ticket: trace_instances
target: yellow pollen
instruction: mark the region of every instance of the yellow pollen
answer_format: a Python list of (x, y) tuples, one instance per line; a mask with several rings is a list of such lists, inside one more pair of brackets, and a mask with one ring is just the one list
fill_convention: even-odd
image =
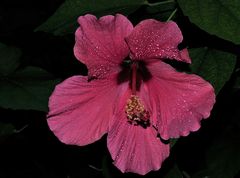
[(144, 127), (145, 128), (150, 125), (150, 121), (149, 120), (150, 116), (148, 111), (144, 108), (144, 106), (141, 102), (140, 98), (138, 96), (134, 95), (132, 95), (128, 100), (125, 108), (125, 112), (127, 116), (129, 123), (136, 125), (140, 125)]

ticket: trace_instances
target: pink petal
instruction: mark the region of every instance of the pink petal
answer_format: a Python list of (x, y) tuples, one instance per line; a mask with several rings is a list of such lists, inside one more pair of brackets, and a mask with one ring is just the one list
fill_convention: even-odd
[(156, 170), (160, 169), (162, 163), (169, 155), (169, 145), (163, 144), (157, 136), (156, 130), (151, 127), (145, 129), (140, 126), (135, 126), (128, 123), (125, 113), (124, 113), (123, 109), (115, 116), (109, 132), (107, 140), (108, 144), (108, 148), (114, 161), (115, 166), (123, 172), (132, 172), (144, 175), (152, 170)]
[(99, 139), (106, 133), (108, 129), (109, 121), (112, 118), (114, 109), (117, 107), (118, 99), (122, 94), (122, 92), (129, 86), (126, 84), (118, 85), (115, 83), (116, 77), (115, 75), (112, 80), (92, 80), (91, 82), (87, 82), (87, 77), (78, 76), (74, 76), (66, 80), (62, 83), (58, 85), (49, 100), (49, 105), (48, 124), (50, 128), (59, 139), (63, 142), (67, 144), (80, 145), (84, 145), (89, 144)]
[(115, 16), (110, 15), (102, 17), (98, 20), (95, 16), (91, 15), (80, 16), (78, 20), (80, 26), (77, 30), (75, 34), (76, 38), (76, 43), (74, 47), (74, 52), (77, 59), (86, 64), (89, 70), (89, 76), (96, 77), (100, 78), (106, 76), (106, 73), (110, 73), (120, 69), (120, 64), (129, 54), (129, 49), (124, 39), (126, 37), (131, 33), (133, 27), (130, 21), (123, 15), (118, 14)]
[(179, 43), (181, 43), (183, 39), (182, 34), (179, 28), (176, 23), (172, 21), (168, 22), (162, 22), (151, 19), (145, 20), (141, 22), (135, 27), (130, 36), (126, 40), (130, 48), (131, 54), (131, 58), (137, 60), (145, 60), (154, 58), (158, 58), (162, 59), (166, 58), (179, 60), (184, 62), (191, 63), (191, 59), (189, 58), (188, 51), (185, 49), (180, 51), (178, 48)]
[(145, 83), (145, 91), (143, 92), (148, 92), (149, 94), (151, 105), (151, 110), (153, 117), (153, 121), (163, 139), (175, 138), (180, 136), (184, 136), (188, 135), (190, 131), (197, 131), (200, 127), (200, 120), (203, 118), (208, 118), (211, 110), (215, 102), (215, 96), (213, 87), (209, 83), (205, 81), (197, 75), (192, 75), (178, 72), (169, 65), (164, 63), (160, 61), (156, 61), (156, 62), (148, 64), (148, 68), (152, 75), (152, 79)]

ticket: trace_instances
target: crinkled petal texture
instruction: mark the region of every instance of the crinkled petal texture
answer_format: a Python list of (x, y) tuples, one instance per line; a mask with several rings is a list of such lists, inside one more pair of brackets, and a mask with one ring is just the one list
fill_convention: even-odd
[(169, 155), (169, 144), (163, 144), (157, 136), (157, 132), (153, 127), (149, 127), (145, 129), (140, 126), (134, 126), (127, 122), (126, 114), (124, 113), (124, 109), (122, 108), (117, 113), (114, 117), (107, 137), (108, 148), (114, 161), (114, 165), (119, 168), (123, 172), (130, 172), (137, 173), (143, 175), (147, 173), (152, 170), (157, 170), (161, 168), (162, 163)]
[(92, 15), (80, 16), (78, 20), (80, 26), (77, 30), (75, 34), (76, 38), (76, 42), (74, 48), (74, 53), (77, 59), (86, 64), (89, 70), (89, 76), (92, 77), (103, 78), (120, 69), (120, 64), (129, 54), (129, 49), (124, 39), (131, 33), (133, 27), (130, 21), (123, 15), (117, 14), (116, 16), (108, 15), (109, 16), (104, 16), (99, 19)]
[(145, 60), (156, 58), (165, 59), (163, 58), (174, 59), (188, 63), (192, 63), (188, 53), (187, 49), (179, 50), (178, 46), (183, 40), (182, 34), (179, 28), (176, 23), (172, 21), (166, 22), (162, 22), (152, 19), (148, 19), (150, 20), (145, 20), (139, 23), (134, 29), (132, 33), (128, 36), (126, 40), (130, 48), (131, 54), (131, 58), (134, 60)]
[(112, 76), (112, 79), (106, 80), (94, 80), (90, 82), (87, 81), (87, 77), (78, 76), (74, 76), (66, 80), (62, 83), (57, 86), (54, 91), (49, 101), (49, 105), (48, 124), (50, 128), (54, 133), (63, 143), (75, 145), (86, 145), (91, 143), (101, 138), (102, 135), (106, 133), (109, 127), (109, 120), (113, 118), (114, 109), (117, 108), (118, 99), (127, 88), (128, 87), (127, 83), (119, 85), (116, 84), (116, 76)]
[(200, 127), (200, 120), (203, 118), (208, 118), (211, 110), (215, 101), (215, 96), (213, 87), (209, 83), (205, 81), (200, 77), (196, 75), (177, 72), (176, 70), (169, 65), (161, 61), (155, 61), (147, 66), (153, 77), (148, 81), (144, 83), (145, 87), (142, 87), (145, 89), (144, 93), (148, 93), (151, 106), (151, 111), (153, 119), (153, 124), (157, 127), (161, 137), (164, 139), (175, 138), (188, 135), (190, 131), (197, 131)]

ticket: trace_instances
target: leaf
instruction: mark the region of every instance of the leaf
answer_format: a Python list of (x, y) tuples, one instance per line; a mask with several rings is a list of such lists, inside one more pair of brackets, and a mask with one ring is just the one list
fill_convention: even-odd
[(177, 3), (174, 1), (163, 1), (161, 2), (153, 3), (149, 3), (146, 9), (148, 16), (147, 14), (144, 18), (146, 19), (151, 18), (153, 18), (160, 21), (167, 21), (169, 17), (170, 17), (177, 7)]
[(216, 35), (224, 39), (229, 40), (235, 43), (240, 44), (240, 13), (239, 8), (240, 10), (240, 5), (239, 0), (178, 0), (179, 5), (185, 15), (189, 17), (190, 21), (194, 23), (201, 28), (211, 34)]
[(14, 133), (15, 129), (14, 131), (14, 126), (11, 124), (0, 123), (0, 136), (3, 136), (8, 135)]
[(24, 69), (16, 72), (11, 75), (6, 77), (2, 77), (0, 80), (0, 95), (1, 93), (0, 102), (0, 107), (6, 108), (17, 109), (31, 110), (47, 111), (48, 107), (48, 99), (54, 87), (59, 81), (55, 79), (52, 75), (40, 68), (34, 67), (28, 67)]
[(215, 92), (218, 93), (224, 85), (229, 79), (232, 73), (236, 63), (236, 57), (232, 54), (216, 50), (205, 47), (206, 48), (200, 48), (190, 49), (190, 55), (192, 59), (192, 64), (190, 65), (191, 71), (201, 76), (206, 80), (207, 80), (212, 84), (215, 89)]
[(234, 81), (233, 88), (234, 91), (236, 91), (240, 90), (240, 71), (238, 68), (237, 72), (238, 74), (236, 77)]
[(224, 134), (219, 136), (219, 138), (215, 140), (214, 141), (211, 146), (207, 153), (206, 158), (207, 158), (206, 163), (207, 168), (199, 172), (192, 177), (195, 178), (202, 178), (206, 177), (217, 178), (232, 178), (236, 176), (240, 170), (240, 138), (239, 131), (240, 127), (236, 125), (233, 126), (235, 127), (229, 128), (228, 128), (227, 132), (224, 132)]
[(171, 148), (174, 147), (175, 143), (176, 144), (178, 140), (178, 138), (171, 138), (170, 141), (170, 146)]
[(235, 176), (240, 170), (240, 153), (239, 155), (240, 146), (239, 137), (238, 140), (232, 141), (226, 140), (219, 143), (213, 147), (211, 149), (209, 153), (208, 160), (207, 159), (209, 166), (210, 177), (217, 178), (224, 178), (228, 177), (230, 178)]
[(121, 13), (127, 15), (133, 12), (140, 6), (144, 4), (145, 4), (145, 0), (135, 0), (133, 1), (125, 0), (74, 0), (66, 0), (48, 20), (36, 29), (36, 31), (43, 31), (53, 33), (56, 35), (63, 35), (67, 33), (71, 33), (74, 32), (77, 26), (77, 19), (80, 15), (89, 14), (93, 14), (99, 17), (99, 16), (113, 14), (117, 13)]
[(115, 177), (113, 176), (110, 168), (109, 169), (108, 161), (108, 157), (106, 156), (104, 156), (102, 160), (102, 171), (104, 178), (111, 178)]
[(0, 76), (4, 76), (8, 75), (14, 71), (18, 67), (20, 63), (19, 58), (21, 56), (21, 52), (20, 49), (14, 47), (10, 47), (5, 45), (1, 43), (0, 44)]
[(177, 165), (175, 164), (173, 168), (171, 168), (171, 170), (163, 177), (166, 178), (183, 178), (183, 176)]

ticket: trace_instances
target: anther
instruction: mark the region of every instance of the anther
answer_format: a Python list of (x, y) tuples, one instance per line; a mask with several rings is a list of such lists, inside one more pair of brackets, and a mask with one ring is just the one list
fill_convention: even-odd
[(150, 116), (149, 112), (146, 110), (139, 97), (135, 95), (132, 95), (128, 100), (125, 108), (125, 112), (127, 116), (128, 122), (131, 124), (136, 125), (140, 125), (145, 128), (149, 126), (150, 126), (150, 119), (149, 121)]

